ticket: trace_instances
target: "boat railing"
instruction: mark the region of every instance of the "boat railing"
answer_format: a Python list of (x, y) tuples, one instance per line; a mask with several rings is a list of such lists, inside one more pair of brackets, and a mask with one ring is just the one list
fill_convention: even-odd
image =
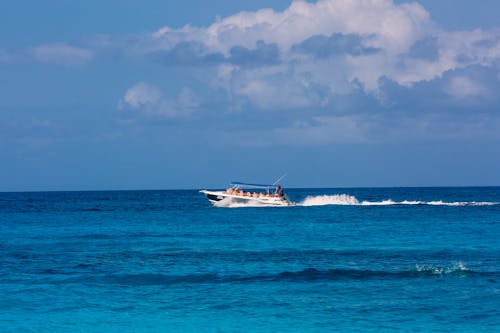
[(265, 192), (249, 191), (244, 191), (240, 189), (230, 188), (226, 189), (227, 194), (239, 196), (245, 196), (254, 198), (275, 197), (282, 197), (277, 192), (269, 193), (271, 192), (263, 193)]

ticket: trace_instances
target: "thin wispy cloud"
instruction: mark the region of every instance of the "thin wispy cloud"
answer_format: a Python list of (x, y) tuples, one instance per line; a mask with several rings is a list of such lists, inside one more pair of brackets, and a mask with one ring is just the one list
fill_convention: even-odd
[(88, 48), (84, 46), (77, 46), (62, 42), (42, 44), (31, 47), (12, 49), (0, 49), (0, 63), (38, 63), (44, 65), (51, 65), (71, 67), (85, 65), (91, 62), (100, 50)]
[(63, 43), (56, 43), (52, 44), (39, 45), (31, 49), (34, 59), (42, 63), (69, 66), (78, 65), (82, 65), (90, 61), (94, 55), (94, 51), (87, 49), (73, 46)]
[(150, 118), (168, 118), (187, 117), (199, 107), (199, 103), (198, 98), (189, 88), (185, 87), (180, 91), (176, 99), (171, 100), (165, 96), (161, 89), (151, 84), (143, 82), (139, 82), (126, 91), (123, 97), (118, 104), (118, 108), (123, 111), (132, 111), (134, 114), (138, 114)]
[(0, 63), (6, 63), (10, 61), (11, 61), (12, 57), (8, 54), (6, 50), (0, 49)]

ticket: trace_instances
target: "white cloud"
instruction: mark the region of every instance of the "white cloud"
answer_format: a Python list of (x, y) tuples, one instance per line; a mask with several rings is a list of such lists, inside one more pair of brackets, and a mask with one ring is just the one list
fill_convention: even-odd
[[(475, 65), (498, 67), (500, 56), (500, 30), (446, 31), (441, 30), (431, 21), (429, 13), (418, 3), (397, 4), (392, 0), (319, 0), (315, 2), (296, 0), (283, 11), (264, 9), (252, 12), (242, 12), (217, 20), (206, 27), (185, 26), (178, 29), (163, 27), (151, 33), (118, 37), (96, 36), (93, 42), (83, 48), (61, 43), (42, 45), (32, 48), (31, 55), (39, 62), (52, 64), (77, 65), (86, 63), (99, 53), (116, 56), (117, 52), (127, 61), (137, 61), (137, 56), (144, 56), (161, 64), (197, 67), (219, 71), (205, 82), (213, 88), (224, 89), (236, 104), (249, 101), (260, 109), (272, 109), (321, 107), (336, 94), (348, 94), (360, 88), (369, 94), (379, 95), (381, 79), (386, 78), (406, 87), (440, 78), (447, 72)], [(303, 43), (313, 37), (324, 37), (336, 51), (321, 57), (322, 47), (307, 46)], [(416, 44), (431, 39), (432, 43), (424, 44), (423, 51), (434, 55), (419, 57), (412, 53), (412, 49)], [(342, 41), (350, 40), (357, 52), (342, 49)], [(11, 61), (9, 54), (0, 50), (0, 62)], [(304, 52), (297, 52), (297, 46), (301, 46)], [(331, 36), (342, 36), (337, 41)]]
[[(454, 140), (463, 137), (495, 137), (494, 125), (499, 123), (496, 115), (488, 116), (493, 103), (499, 103), (494, 98), (473, 100), (487, 101), (471, 112), (462, 102), (466, 98), (492, 96), (498, 84), (500, 57), (500, 30), (444, 31), (435, 25), (424, 8), (416, 3), (397, 4), (391, 0), (320, 0), (316, 2), (295, 1), (281, 13), (270, 9), (240, 13), (221, 19), (206, 27), (185, 26), (179, 29), (165, 27), (121, 47), (134, 57), (141, 54), (169, 66), (190, 66), (196, 70), (198, 79), (207, 86), (207, 95), (214, 93), (224, 98), (216, 112), (261, 110), (251, 115), (252, 123), (239, 123), (237, 117), (219, 118), (236, 125), (222, 135), (231, 143), (247, 145), (295, 145), (378, 142), (405, 140)], [(190, 90), (184, 89), (173, 99), (166, 98), (159, 88), (140, 82), (127, 91), (120, 105), (144, 116), (169, 118), (187, 115), (200, 107), (200, 101)], [(271, 122), (279, 117), (284, 121)]]
[(313, 117), (314, 123), (295, 122), (292, 126), (274, 129), (272, 133), (275, 137), (283, 143), (299, 145), (340, 143), (351, 142), (360, 143), (368, 141), (366, 130), (359, 120), (348, 116), (322, 116), (322, 117)]
[[(416, 83), (440, 78), (445, 72), (474, 65), (494, 66), (500, 57), (500, 30), (448, 32), (438, 29), (430, 19), (428, 12), (418, 3), (395, 4), (392, 0), (320, 0), (316, 2), (295, 1), (281, 13), (268, 8), (253, 12), (243, 12), (218, 20), (206, 28), (187, 26), (180, 29), (162, 28), (152, 33), (148, 50), (169, 50), (181, 42), (196, 42), (206, 46), (204, 53), (223, 53), (228, 60), (233, 47), (243, 47), (255, 50), (260, 40), (268, 44), (275, 44), (279, 47), (281, 65), (263, 64), (259, 70), (243, 66), (237, 70), (227, 64), (220, 65), (219, 74), (226, 69), (219, 86), (226, 88), (228, 92), (251, 99), (253, 104), (265, 109), (276, 108), (278, 103), (284, 108), (292, 105), (306, 107), (312, 102), (322, 104), (328, 96), (310, 99), (310, 87), (322, 85), (324, 91), (339, 93), (349, 93), (359, 83), (365, 92), (377, 95), (381, 78), (387, 78), (405, 87), (410, 87)], [(330, 36), (334, 34), (358, 36), (361, 44), (359, 49), (370, 48), (377, 51), (361, 54), (338, 53), (324, 59), (317, 59), (313, 53), (307, 54), (296, 54), (293, 47), (314, 36)], [(411, 53), (412, 45), (427, 38), (435, 39), (435, 50), (428, 50), (438, 55), (434, 58), (415, 58)], [(285, 95), (281, 102), (269, 97), (275, 88), (284, 88), (292, 93), (279, 95), (274, 98)], [(292, 82), (300, 77), (302, 83), (294, 87)]]
[(11, 61), (12, 59), (12, 57), (8, 54), (6, 50), (0, 49), (0, 63), (6, 63)]
[(465, 76), (454, 76), (450, 81), (445, 90), (449, 94), (455, 97), (460, 98), (474, 97), (483, 96), (487, 96), (488, 90), (483, 84)]
[(321, 0), (315, 3), (310, 3), (303, 1), (294, 1), (284, 12), (276, 12), (271, 9), (265, 9), (254, 12), (242, 12), (217, 21), (205, 29), (188, 26), (178, 30), (171, 29), (167, 27), (161, 28), (152, 35), (163, 42), (164, 46), (171, 45), (180, 40), (190, 40), (203, 42), (213, 50), (220, 51), (227, 54), (230, 48), (237, 45), (253, 48), (257, 41), (261, 40), (267, 43), (277, 43), (282, 50), (287, 50), (294, 44), (314, 35), (330, 35), (334, 33), (355, 34), (370, 36), (370, 46), (382, 47), (393, 53), (403, 52), (420, 36), (429, 28), (429, 15), (421, 6), (415, 3), (398, 5), (389, 0), (373, 0), (369, 1), (359, 0), (344, 1), (340, 0)]
[(233, 73), (235, 76), (232, 82), (231, 92), (236, 96), (247, 98), (252, 104), (263, 110), (289, 109), (304, 108), (316, 105), (316, 96), (314, 90), (309, 90), (307, 86), (309, 84), (307, 80), (302, 80), (299, 76), (295, 77), (290, 77), (288, 73), (284, 72), (280, 65), (271, 68), (240, 71), (239, 74)]
[(133, 108), (138, 108), (142, 107), (146, 105), (155, 105), (161, 103), (163, 97), (161, 91), (156, 87), (143, 82), (139, 82), (129, 89), (126, 92), (121, 102), (123, 106), (124, 105), (128, 105)]
[(177, 99), (173, 100), (166, 98), (161, 90), (155, 86), (144, 82), (139, 82), (126, 91), (123, 98), (118, 102), (118, 108), (122, 110), (132, 110), (146, 117), (160, 118), (186, 117), (199, 107), (199, 99), (189, 88), (185, 87), (179, 92)]
[(53, 44), (48, 44), (37, 46), (32, 49), (33, 55), (36, 60), (42, 63), (70, 66), (73, 65), (83, 65), (92, 59), (94, 55), (94, 51), (69, 45), (64, 43), (55, 43)]

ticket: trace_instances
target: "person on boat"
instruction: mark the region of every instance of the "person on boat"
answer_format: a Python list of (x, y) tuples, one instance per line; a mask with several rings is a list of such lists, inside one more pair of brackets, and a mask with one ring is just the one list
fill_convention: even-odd
[(278, 187), (277, 192), (279, 197), (283, 197), (284, 196), (284, 192), (281, 186), (279, 184)]

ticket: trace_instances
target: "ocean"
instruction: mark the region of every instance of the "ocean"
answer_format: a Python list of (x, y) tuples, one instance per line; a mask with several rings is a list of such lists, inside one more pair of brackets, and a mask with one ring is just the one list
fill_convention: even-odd
[(299, 205), (292, 207), (257, 207), (213, 208), (203, 195), (194, 190), (0, 193), (0, 332), (9, 332), (369, 332), (500, 332), (500, 187), (462, 187), (458, 188), (394, 188), (288, 189), (287, 194)]

